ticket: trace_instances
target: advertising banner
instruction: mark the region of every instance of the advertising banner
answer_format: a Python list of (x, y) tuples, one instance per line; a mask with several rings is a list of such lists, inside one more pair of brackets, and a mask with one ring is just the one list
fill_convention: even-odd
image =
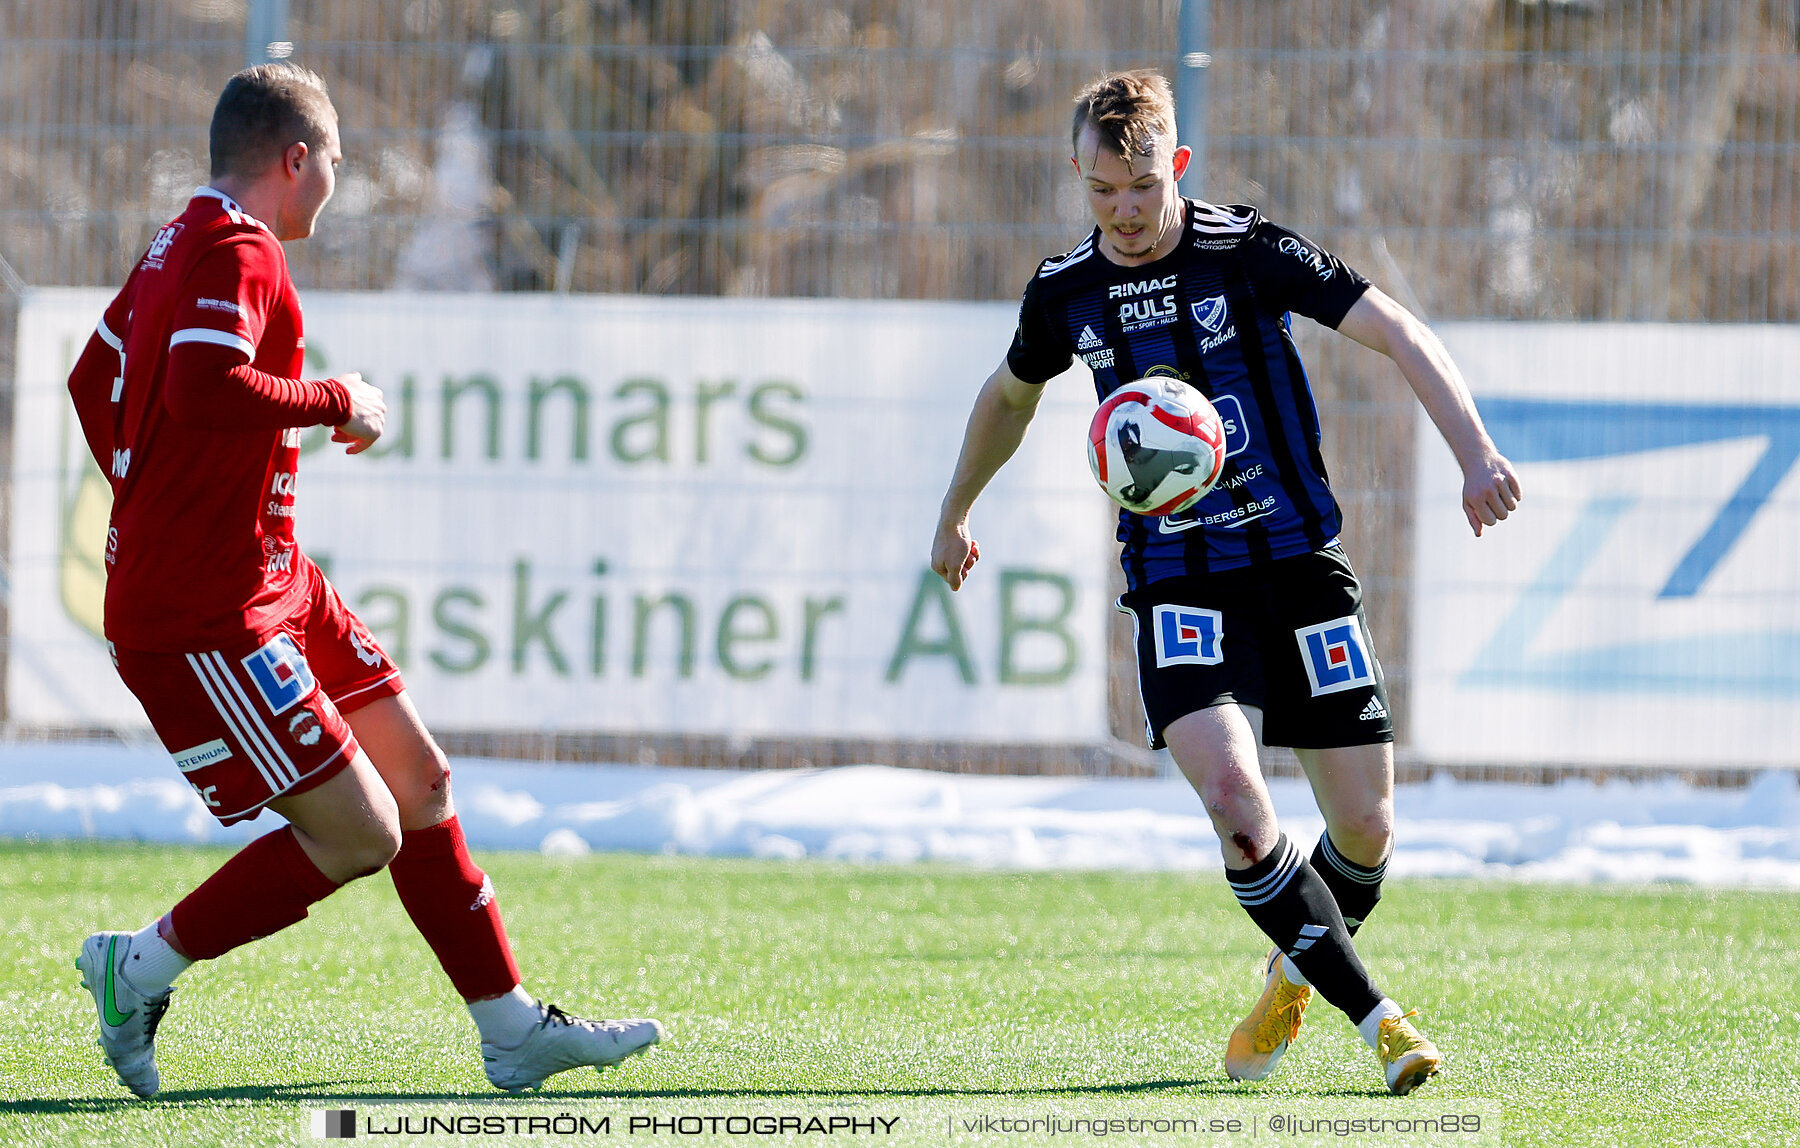
[(1800, 331), (1786, 326), (1446, 324), (1442, 335), (1468, 378), (1489, 431), (1519, 472), (1526, 497), (1516, 516), (1476, 540), (1459, 514), (1460, 473), (1437, 432), (1420, 416), (1410, 742), (1426, 760), (1670, 766), (1794, 765), (1800, 758), (1800, 387), (1794, 383)]
[[(1025, 444), (978, 504), (972, 524), (984, 558), (968, 586), (954, 596), (927, 569), (933, 526), (975, 392), (1007, 350), (1016, 313), (1012, 305), (546, 296), (316, 293), (305, 296), (309, 375), (359, 371), (386, 393), (389, 431), (369, 453), (347, 458), (322, 427), (309, 432), (298, 482), (298, 536), (401, 665), (420, 712), (439, 728), (878, 737), (1014, 743), (1097, 742), (1106, 739), (1106, 585), (1114, 553), (1109, 505), (1087, 476), (1083, 441), (1094, 395), (1082, 369), (1053, 383)], [(104, 291), (46, 290), (32, 293), (21, 312), (14, 460), (9, 716), (16, 722), (142, 724), (142, 713), (116, 679), (101, 638), (102, 548), (111, 496), (75, 425), (63, 382), (109, 296)]]

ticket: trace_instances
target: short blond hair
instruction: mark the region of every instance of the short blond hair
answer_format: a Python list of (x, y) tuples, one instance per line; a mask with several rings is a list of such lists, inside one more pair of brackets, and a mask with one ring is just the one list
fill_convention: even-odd
[(1112, 72), (1088, 84), (1074, 98), (1072, 146), (1078, 150), (1081, 132), (1091, 124), (1103, 144), (1125, 158), (1152, 154), (1165, 139), (1172, 147), (1177, 134), (1173, 95), (1168, 79), (1153, 69)]

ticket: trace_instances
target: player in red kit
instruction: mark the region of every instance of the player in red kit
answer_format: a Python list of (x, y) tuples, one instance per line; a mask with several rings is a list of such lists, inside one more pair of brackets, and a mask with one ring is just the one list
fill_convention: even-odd
[(288, 62), (245, 69), (227, 83), (211, 121), (211, 177), (180, 217), (160, 230), (103, 316), (68, 383), (90, 450), (111, 481), (114, 503), (106, 547), (105, 629), (115, 664), (186, 779), (224, 825), (274, 810), (289, 824), (253, 841), (158, 920), (135, 932), (98, 932), (84, 942), (77, 964), (97, 1004), (102, 1050), (124, 1086), (144, 1097), (160, 1088), (153, 1039), (183, 969), (303, 920), (310, 906), (350, 881), (388, 868), (403, 905), (463, 997), (479, 1030), (487, 1076), (502, 1090), (530, 1088), (565, 1068), (611, 1065), (660, 1041), (656, 1020), (588, 1021), (542, 1004), (523, 990), (491, 883), (470, 857), (454, 809), (446, 759), (420, 721), (393, 663), (296, 543), (293, 529), (300, 428), (323, 424), (354, 455), (379, 438), (386, 413), (380, 392), (355, 374), (303, 381), (303, 320), (280, 241), (307, 238), (332, 190), (340, 153), (336, 114), (320, 77)]

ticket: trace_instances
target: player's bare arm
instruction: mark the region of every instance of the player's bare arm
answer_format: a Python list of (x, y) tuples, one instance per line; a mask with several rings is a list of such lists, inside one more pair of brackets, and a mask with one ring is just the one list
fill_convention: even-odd
[(1393, 360), (1450, 447), (1464, 475), (1463, 508), (1474, 534), (1507, 518), (1522, 497), (1521, 486), (1510, 462), (1499, 452), (1485, 430), (1467, 386), (1443, 344), (1424, 323), (1379, 289), (1371, 287), (1351, 308), (1337, 328), (1343, 334)]
[(1018, 379), (1004, 361), (986, 381), (975, 399), (953, 476), (943, 502), (931, 554), (932, 569), (945, 579), (952, 590), (960, 589), (979, 557), (978, 545), (968, 532), (967, 519), (974, 502), (998, 470), (1016, 452), (1035, 413), (1044, 388)]

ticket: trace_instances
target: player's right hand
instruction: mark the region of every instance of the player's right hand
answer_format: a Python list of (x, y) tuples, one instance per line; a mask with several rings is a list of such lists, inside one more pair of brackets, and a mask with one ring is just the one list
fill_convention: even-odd
[(960, 521), (952, 525), (941, 527), (932, 547), (932, 569), (947, 582), (952, 591), (959, 590), (979, 558), (979, 547), (967, 532), (966, 523)]
[(351, 418), (333, 430), (332, 441), (350, 444), (345, 453), (353, 455), (368, 449), (381, 435), (385, 427), (386, 405), (380, 389), (364, 380), (359, 372), (351, 372), (336, 378), (349, 392), (351, 403)]

